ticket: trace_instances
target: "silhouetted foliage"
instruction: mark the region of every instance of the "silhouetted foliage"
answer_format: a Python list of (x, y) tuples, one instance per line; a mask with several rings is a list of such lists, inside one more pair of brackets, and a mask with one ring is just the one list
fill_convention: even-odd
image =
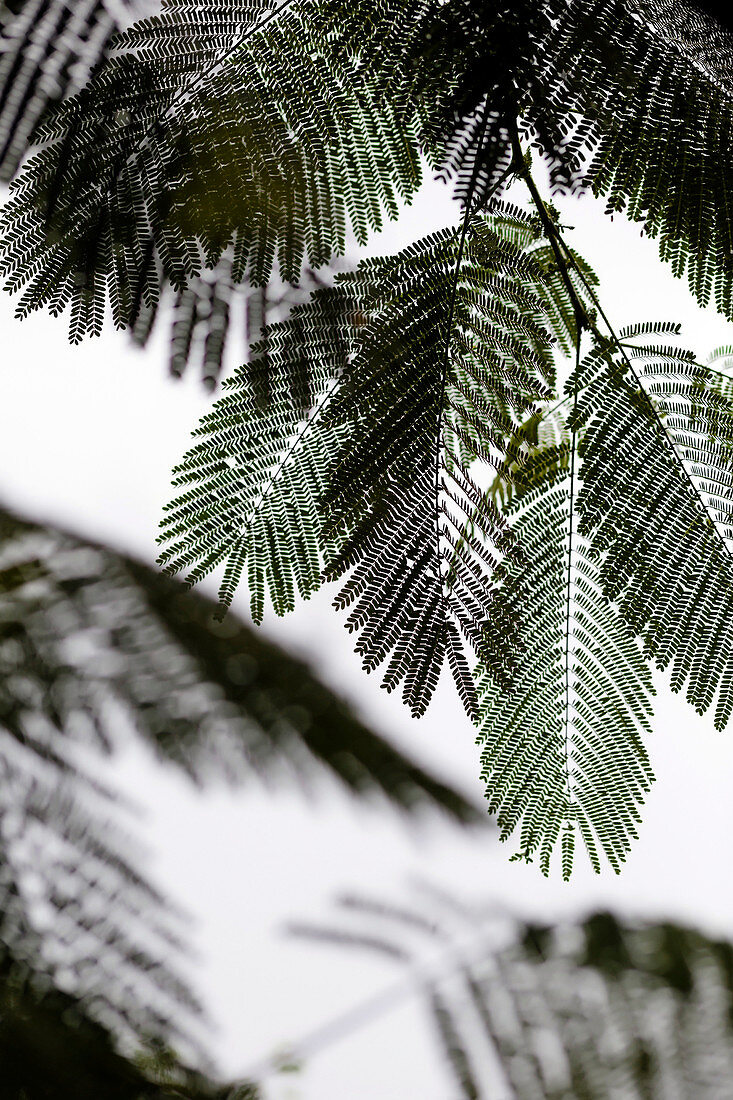
[(253, 1085), (221, 1085), (184, 1065), (170, 1052), (154, 1046), (134, 1057), (125, 1057), (119, 1051), (112, 1035), (100, 1024), (90, 1019), (78, 1001), (29, 972), (27, 965), (12, 960), (6, 953), (0, 965), (0, 1050), (3, 1095), (14, 1100), (178, 1100), (256, 1100), (258, 1093)]
[[(714, 366), (701, 367), (676, 345), (677, 326), (642, 321), (620, 330), (605, 314), (592, 270), (569, 246), (557, 212), (539, 190), (533, 162), (542, 161), (552, 192), (592, 193), (642, 227), (695, 297), (733, 319), (733, 179), (733, 35), (701, 6), (682, 0), (267, 0), (166, 0), (160, 11), (119, 33), (82, 88), (43, 111), (33, 132), (37, 147), (18, 174), (4, 212), (3, 265), (21, 315), (40, 308), (69, 313), (71, 339), (100, 331), (108, 308), (116, 324), (147, 340), (163, 300), (175, 297), (172, 362), (176, 374), (197, 354), (210, 382), (219, 374), (235, 297), (249, 298), (252, 349), (197, 432), (201, 439), (175, 471), (181, 491), (165, 519), (165, 566), (195, 581), (224, 562), (223, 605), (246, 579), (254, 619), (261, 619), (268, 597), (279, 614), (329, 580), (344, 579), (337, 599), (368, 671), (383, 666), (385, 688), (400, 689), (413, 714), (423, 714), (446, 665), (479, 732), (488, 798), (505, 837), (518, 833), (517, 859), (535, 860), (546, 874), (558, 846), (566, 878), (580, 837), (597, 871), (603, 855), (618, 872), (634, 837), (652, 777), (642, 739), (650, 720), (650, 663), (670, 673), (672, 687), (723, 728), (732, 711), (731, 395)], [(328, 266), (412, 202), (427, 167), (451, 184), (462, 209), (456, 224), (335, 279)], [(266, 287), (287, 289), (289, 317), (268, 317), (256, 296)], [(527, 210), (501, 198), (511, 184), (526, 186)]]
[(259, 636), (233, 615), (223, 623), (215, 617), (216, 604), (142, 564), (59, 531), (34, 525), (5, 512), (0, 515), (0, 662), (4, 676), (0, 694), (0, 722), (19, 743), (28, 743), (28, 728), (46, 728), (49, 750), (61, 751), (64, 738), (86, 741), (104, 749), (113, 747), (121, 718), (126, 717), (162, 759), (176, 764), (197, 781), (221, 775), (240, 782), (255, 773), (274, 771), (297, 782), (319, 764), (353, 793), (384, 794), (399, 809), (439, 808), (460, 823), (480, 823), (481, 811), (453, 789), (437, 780), (361, 722), (351, 707), (323, 684), (306, 664)]

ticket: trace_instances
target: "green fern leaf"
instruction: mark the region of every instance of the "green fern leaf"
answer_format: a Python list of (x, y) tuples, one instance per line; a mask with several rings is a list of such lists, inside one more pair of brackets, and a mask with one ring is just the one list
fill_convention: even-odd
[[(160, 560), (172, 571), (188, 568), (193, 581), (221, 562), (227, 563), (220, 597), (227, 604), (246, 569), (253, 615), (261, 618), (266, 590), (279, 614), (292, 608), (296, 592), (306, 597), (326, 578), (335, 579), (351, 571), (336, 606), (353, 608), (346, 625), (361, 634), (357, 647), (369, 670), (387, 661), (384, 685), (391, 689), (402, 683), (404, 697), (416, 715), (424, 710), (447, 658), (468, 711), (475, 711), (475, 697), (463, 644), (480, 651), (487, 614), (488, 577), (509, 546), (502, 523), (469, 467), (478, 460), (497, 469), (517, 418), (549, 391), (546, 379), (554, 377), (553, 328), (567, 337), (562, 307), (551, 325), (542, 326), (551, 292), (543, 264), (535, 259), (539, 230), (535, 221), (515, 209), (501, 207), (470, 226), (464, 238), (450, 230), (433, 235), (392, 258), (366, 261), (269, 333), (267, 354), (240, 368), (199, 430), (205, 438), (177, 470), (179, 485), (190, 487), (170, 506), (164, 538), (173, 543)], [(522, 251), (510, 239), (521, 224), (529, 245)]]
[(340, 4), (327, 19), (313, 1), (276, 9), (263, 0), (207, 6), (179, 0), (116, 38), (116, 54), (100, 67), (83, 91), (49, 114), (37, 132), (42, 146), (19, 178), (4, 212), (3, 266), (11, 290), (25, 289), (18, 306), (19, 316), (46, 306), (55, 314), (71, 306), (70, 338), (100, 331), (107, 301), (117, 326), (135, 326), (141, 313), (149, 315), (168, 283), (177, 292), (225, 259), (224, 283), (265, 285), (276, 266), (283, 280), (297, 283), (306, 262), (315, 267), (344, 252), (348, 225), (361, 243), (412, 195), (420, 182), (419, 152), (409, 111), (397, 96), (386, 101), (366, 75), (351, 70), (331, 38)]
[[(339, 554), (326, 562), (326, 576), (336, 578), (353, 569), (336, 604), (352, 607), (346, 626), (361, 633), (357, 648), (369, 670), (387, 660), (383, 684), (389, 691), (404, 681), (403, 697), (416, 715), (425, 710), (446, 655), (468, 709), (473, 693), (471, 679), (460, 674), (459, 638), (481, 652), (487, 611), (488, 576), (509, 546), (502, 525), (468, 469), (472, 460), (497, 466), (513, 415), (521, 415), (535, 399), (549, 392), (543, 380), (551, 337), (531, 317), (542, 312), (542, 300), (526, 288), (542, 276), (532, 260), (496, 235), (490, 219), (469, 229), (463, 247), (452, 233), (436, 236), (396, 261), (365, 264), (363, 277), (370, 280), (370, 321), (333, 410), (334, 422), (348, 424), (346, 440), (332, 462), (324, 503), (326, 532), (352, 531)], [(496, 275), (504, 279), (504, 299), (497, 301), (491, 291)], [(409, 293), (410, 314), (403, 309)]]
[(626, 360), (603, 350), (585, 365), (592, 371), (578, 408), (578, 424), (585, 424), (582, 452), (582, 486), (578, 500), (581, 532), (590, 539), (605, 593), (618, 603), (623, 616), (643, 639), (645, 649), (661, 669), (670, 667), (673, 690), (686, 689), (687, 698), (701, 714), (715, 703), (715, 726), (724, 727), (733, 711), (729, 642), (733, 597), (733, 556), (731, 551), (733, 475), (731, 465), (733, 422), (729, 400), (716, 386), (716, 377), (675, 346), (625, 345)]
[(640, 649), (614, 606), (605, 598), (589, 547), (578, 531), (578, 486), (574, 438), (567, 435), (559, 442), (539, 445), (517, 473), (509, 511), (514, 517), (512, 528), (523, 553), (516, 563), (505, 563), (497, 579), (495, 617), (514, 622), (518, 638), (511, 654), (497, 644), (492, 661), (480, 669), (482, 772), (492, 813), (496, 813), (503, 840), (518, 830), (521, 843), (516, 857), (531, 862), (537, 857), (543, 874), (548, 874), (554, 847), (561, 841), (563, 878), (571, 875), (576, 831), (584, 842), (595, 871), (600, 872), (602, 854), (618, 873), (636, 834), (640, 806), (653, 778), (641, 735), (650, 731), (652, 685)]

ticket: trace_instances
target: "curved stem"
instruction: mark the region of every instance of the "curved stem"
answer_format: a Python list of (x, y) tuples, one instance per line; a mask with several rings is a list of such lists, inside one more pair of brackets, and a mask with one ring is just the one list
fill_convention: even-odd
[(556, 227), (550, 219), (543, 200), (530, 173), (526, 167), (516, 118), (513, 118), (510, 133), (513, 152), (513, 160), (517, 165), (517, 171), (526, 184), (539, 217), (545, 231), (545, 235), (554, 253), (560, 274), (567, 290), (574, 309), (576, 321), (576, 329), (578, 333), (584, 328), (595, 331), (592, 323), (572, 281), (563, 251), (564, 243)]
[[(733, 549), (721, 532), (716, 521), (712, 516), (697, 484), (690, 475), (663, 421), (655, 404), (643, 386), (640, 377), (602, 306), (595, 291), (574, 259), (559, 230), (550, 219), (541, 196), (528, 170), (524, 167), (519, 171), (528, 189), (556, 259), (560, 273), (573, 305), (578, 333), (584, 328), (591, 332), (601, 346), (609, 344), (609, 338), (605, 337), (583, 303), (570, 277), (570, 269), (576, 273), (594, 307), (608, 330), (610, 341), (618, 350), (637, 385), (663, 437), (667, 441), (673, 456), (707, 520), (719, 538), (729, 557), (733, 558)], [(512, 136), (512, 143), (516, 158), (521, 157), (524, 162), (517, 123), (515, 119)], [(577, 394), (577, 376), (575, 382)]]

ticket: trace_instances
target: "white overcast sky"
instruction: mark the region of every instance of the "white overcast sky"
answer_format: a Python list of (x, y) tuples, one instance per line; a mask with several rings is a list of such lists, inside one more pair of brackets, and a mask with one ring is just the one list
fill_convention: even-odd
[[(357, 808), (327, 782), (310, 796), (252, 785), (235, 791), (195, 792), (185, 781), (165, 774), (137, 748), (119, 760), (114, 773), (148, 810), (140, 829), (153, 850), (152, 865), (161, 882), (194, 916), (192, 935), (199, 956), (194, 975), (217, 1026), (211, 1043), (222, 1070), (236, 1075), (392, 983), (397, 976), (390, 966), (284, 939), (281, 928), (289, 919), (328, 917), (330, 898), (346, 888), (403, 898), (408, 877), (418, 874), (469, 898), (485, 898), (539, 920), (607, 904), (623, 914), (674, 915), (733, 937), (733, 899), (729, 863), (733, 823), (733, 731), (716, 734), (709, 719), (701, 719), (659, 679), (657, 717), (649, 748), (658, 780), (647, 803), (640, 837), (620, 878), (607, 869), (597, 878), (585, 866), (582, 852), (571, 884), (544, 880), (535, 868), (506, 862), (513, 849), (500, 846), (492, 833), (465, 835), (433, 819), (411, 828), (383, 808)], [(0, 297), (0, 459), (2, 500), (30, 517), (50, 520), (153, 561), (160, 509), (170, 496), (169, 470), (186, 449), (190, 431), (211, 400), (194, 376), (179, 384), (166, 376), (164, 332), (145, 354), (135, 350), (115, 331), (75, 348), (67, 345), (64, 324), (40, 315), (17, 323), (10, 298)], [(266, 620), (265, 630), (315, 663), (323, 676), (356, 703), (365, 717), (424, 762), (480, 798), (478, 749), (453, 689), (444, 682), (426, 718), (417, 723), (361, 669), (327, 591), (283, 621)], [(409, 1001), (313, 1058), (298, 1076), (272, 1079), (266, 1095), (272, 1100), (452, 1100), (454, 1094), (416, 1000)], [(606, 311), (617, 324), (649, 319), (682, 320), (688, 344), (702, 356), (719, 343), (733, 342), (733, 327), (711, 312), (702, 312), (658, 259), (655, 245), (617, 216), (612, 224), (592, 199), (563, 203), (573, 243), (597, 267)], [(389, 227), (369, 251), (388, 251), (452, 220), (452, 206), (444, 188), (429, 183), (398, 225)]]

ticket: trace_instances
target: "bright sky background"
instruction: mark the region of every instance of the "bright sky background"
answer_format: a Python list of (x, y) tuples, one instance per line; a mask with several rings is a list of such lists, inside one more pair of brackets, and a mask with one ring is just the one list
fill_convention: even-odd
[[(572, 883), (543, 879), (535, 868), (507, 862), (513, 848), (500, 846), (491, 832), (463, 834), (433, 818), (411, 827), (381, 806), (357, 808), (327, 781), (309, 795), (259, 786), (202, 793), (164, 772), (137, 748), (116, 761), (115, 775), (147, 810), (140, 830), (152, 847), (151, 864), (163, 886), (195, 916), (191, 934), (199, 955), (194, 975), (218, 1027), (211, 1044), (223, 1071), (237, 1075), (394, 982), (399, 973), (386, 963), (286, 939), (281, 928), (292, 919), (329, 918), (331, 897), (347, 889), (407, 900), (409, 877), (419, 875), (469, 898), (482, 898), (541, 920), (607, 905), (623, 914), (674, 915), (733, 938), (733, 891), (728, 856), (733, 834), (733, 730), (720, 735), (659, 681), (657, 720), (649, 748), (658, 780), (646, 806), (641, 835), (621, 876), (591, 874), (580, 851)], [(29, 517), (50, 520), (153, 561), (160, 509), (170, 497), (169, 470), (186, 449), (190, 431), (211, 400), (194, 376), (179, 384), (165, 376), (164, 331), (147, 353), (136, 352), (114, 331), (77, 349), (67, 345), (64, 325), (42, 316), (16, 323), (10, 298), (0, 298), (0, 463), (2, 500)], [(266, 620), (264, 630), (311, 660), (328, 682), (353, 700), (366, 718), (425, 763), (480, 798), (478, 750), (453, 688), (444, 682), (427, 716), (418, 723), (362, 671), (327, 591), (283, 621)], [(301, 1075), (271, 1079), (267, 1100), (453, 1100), (454, 1093), (415, 998), (314, 1057)], [(689, 344), (703, 357), (719, 343), (733, 342), (733, 327), (711, 312), (702, 313), (657, 258), (656, 247), (619, 217), (612, 224), (591, 198), (562, 204), (573, 242), (598, 270), (605, 310), (617, 324), (650, 319), (681, 320)], [(398, 225), (389, 227), (369, 251), (389, 251), (453, 219), (447, 191), (430, 183)]]

